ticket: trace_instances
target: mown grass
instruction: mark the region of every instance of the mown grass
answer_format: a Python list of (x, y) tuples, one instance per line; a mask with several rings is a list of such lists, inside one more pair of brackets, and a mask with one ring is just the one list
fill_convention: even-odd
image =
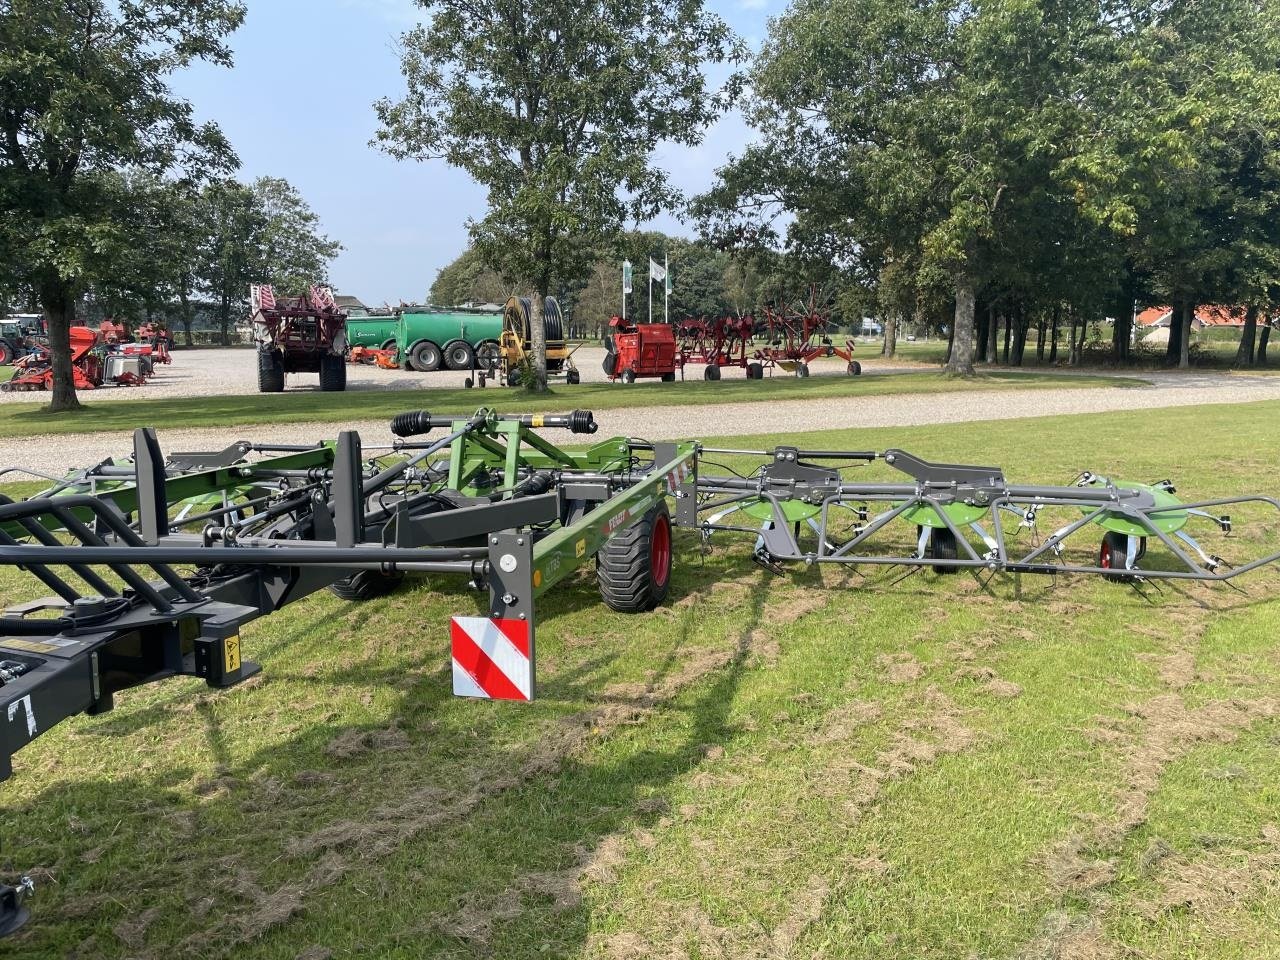
[[(447, 673), (447, 616), (480, 610), (480, 598), (454, 583), (425, 584), (360, 607), (320, 595), (244, 630), (245, 651), (265, 664), (262, 678), (220, 695), (183, 680), (121, 695), (115, 714), (64, 724), (17, 757), (15, 778), (1, 788), (7, 865), (40, 868), (36, 919), (18, 939), (0, 942), (0, 957), (638, 957), (1089, 957), (1212, 958), (1276, 956), (1280, 755), (1277, 572), (1247, 577), (1242, 594), (1223, 587), (1184, 586), (1145, 591), (1084, 579), (936, 577), (933, 573), (794, 571), (781, 579), (750, 565), (745, 547), (716, 542), (706, 555), (684, 534), (671, 603), (650, 615), (627, 617), (603, 609), (587, 576), (554, 590), (540, 610), (538, 702), (524, 707), (452, 700)], [(1276, 490), (1274, 427), (1280, 403), (758, 439), (858, 448), (900, 446), (937, 461), (1000, 462), (1015, 479), (1060, 483), (1086, 468), (1145, 480), (1172, 475), (1184, 495)], [(1280, 544), (1280, 523), (1239, 517), (1235, 556)]]
[[(782, 375), (760, 381), (732, 380), (710, 383), (701, 380), (628, 387), (618, 384), (587, 384), (557, 387), (536, 399), (523, 391), (494, 386), (484, 390), (365, 390), (342, 393), (298, 392), (265, 397), (259, 394), (165, 399), (161, 401), (90, 401), (78, 412), (54, 414), (34, 405), (11, 404), (0, 407), (0, 437), (124, 430), (155, 424), (157, 405), (163, 412), (164, 424), (171, 427), (226, 426), (350, 421), (354, 419), (384, 419), (406, 410), (425, 409), (439, 413), (468, 413), (483, 405), (502, 411), (528, 410), (531, 402), (546, 413), (588, 408), (597, 411), (608, 409), (814, 399), (964, 391), (991, 391), (1063, 387), (1063, 378), (1048, 374), (1000, 371), (970, 379), (955, 379), (939, 373), (915, 373), (856, 377), (813, 377), (802, 380)], [(1146, 381), (1129, 377), (1087, 376), (1071, 378), (1072, 388), (1146, 385)]]

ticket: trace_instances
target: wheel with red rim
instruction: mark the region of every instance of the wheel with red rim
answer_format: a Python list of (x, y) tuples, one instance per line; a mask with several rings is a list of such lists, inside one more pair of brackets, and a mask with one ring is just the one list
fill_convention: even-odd
[(639, 612), (653, 609), (663, 601), (668, 594), (673, 563), (672, 546), (672, 529), (668, 507), (664, 498), (653, 506), (639, 522), (619, 532), (603, 545), (596, 556), (597, 579), (602, 599), (611, 609), (622, 612)]
[[(1107, 532), (1104, 536), (1100, 548), (1098, 566), (1105, 571), (1125, 571), (1127, 567), (1128, 538), (1125, 534), (1114, 532)], [(1122, 572), (1102, 574), (1106, 580), (1117, 582), (1127, 582), (1133, 578)]]

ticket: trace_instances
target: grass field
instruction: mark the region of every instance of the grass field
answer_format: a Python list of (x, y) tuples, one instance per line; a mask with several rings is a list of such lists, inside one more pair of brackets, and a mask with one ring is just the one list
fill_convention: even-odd
[[(447, 671), (447, 616), (479, 610), (481, 598), (453, 584), (425, 585), (358, 607), (324, 594), (244, 630), (245, 652), (264, 663), (264, 675), (221, 695), (184, 680), (122, 695), (114, 715), (64, 724), (17, 757), (15, 778), (1, 788), (5, 867), (39, 867), (35, 921), (18, 939), (0, 942), (0, 957), (569, 958), (1252, 958), (1280, 956), (1280, 607), (1277, 572), (1250, 576), (1235, 590), (1195, 585), (1139, 592), (1097, 580), (999, 579), (984, 590), (973, 577), (798, 571), (781, 579), (750, 565), (745, 546), (718, 544), (705, 557), (684, 533), (669, 606), (632, 618), (606, 611), (587, 576), (556, 590), (541, 607), (538, 702), (524, 707), (452, 700)], [(1148, 480), (1171, 475), (1184, 495), (1278, 492), (1275, 428), (1280, 402), (1128, 414), (1067, 418), (814, 434), (799, 443), (905, 448), (933, 460), (1000, 462), (1017, 481), (1064, 482), (1084, 469)], [(1280, 544), (1280, 524), (1238, 530), (1240, 554)]]
[[(815, 377), (803, 380), (783, 375), (761, 381), (729, 380), (709, 384), (701, 380), (627, 388), (619, 384), (585, 384), (556, 388), (538, 405), (550, 412), (578, 408), (598, 411), (621, 408), (758, 402), (763, 399), (811, 399), (978, 390), (990, 391), (1063, 387), (1063, 378), (1041, 373), (999, 371), (971, 379), (954, 379), (939, 373), (898, 374), (857, 377)], [(497, 387), (483, 390), (363, 391), (356, 393), (285, 393), (266, 399), (261, 394), (165, 399), (162, 403), (164, 425), (188, 427), (296, 423), (388, 418), (402, 411), (423, 408), (439, 413), (470, 413), (482, 404), (501, 411), (529, 409), (529, 395), (523, 391)], [(130, 429), (155, 423), (157, 406), (147, 401), (90, 401), (83, 410), (69, 414), (51, 414), (25, 403), (0, 406), (0, 437)], [(1141, 386), (1147, 382), (1131, 377), (1086, 376), (1071, 379), (1070, 387)]]

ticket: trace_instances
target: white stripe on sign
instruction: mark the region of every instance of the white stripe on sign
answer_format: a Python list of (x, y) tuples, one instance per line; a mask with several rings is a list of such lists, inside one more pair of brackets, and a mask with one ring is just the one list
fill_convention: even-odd
[(532, 699), (533, 669), (529, 626), (527, 622), (515, 619), (495, 619), (483, 617), (453, 617), (451, 621), (451, 641), (455, 695), (459, 696), (526, 701)]

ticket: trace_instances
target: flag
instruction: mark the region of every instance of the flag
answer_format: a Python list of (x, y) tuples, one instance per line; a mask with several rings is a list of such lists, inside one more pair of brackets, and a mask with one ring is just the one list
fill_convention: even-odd
[(633, 291), (633, 284), (632, 277), (633, 271), (631, 263), (625, 260), (622, 266), (623, 286), (623, 290), (624, 294), (631, 294)]
[(667, 273), (666, 267), (658, 264), (650, 257), (649, 263), (650, 281), (662, 281), (666, 279)]
[(664, 269), (665, 277), (665, 293), (668, 295), (673, 292), (673, 277), (669, 267)]

